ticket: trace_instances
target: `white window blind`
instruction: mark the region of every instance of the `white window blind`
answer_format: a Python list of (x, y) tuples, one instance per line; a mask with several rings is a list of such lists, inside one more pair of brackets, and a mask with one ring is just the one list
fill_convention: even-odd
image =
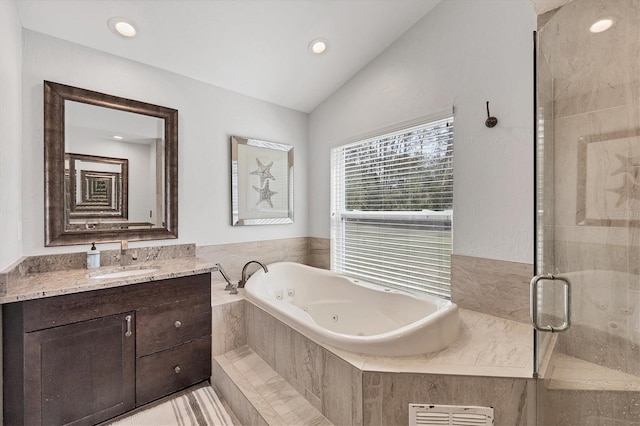
[(452, 241), (453, 165), (453, 115), (332, 149), (332, 203), (331, 268), (336, 272), (393, 288), (426, 293), (450, 299), (450, 273)]

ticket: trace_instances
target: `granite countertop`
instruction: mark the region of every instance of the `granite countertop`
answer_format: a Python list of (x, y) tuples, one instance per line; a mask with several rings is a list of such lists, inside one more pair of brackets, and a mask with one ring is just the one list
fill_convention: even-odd
[[(115, 287), (211, 272), (218, 269), (211, 263), (195, 257), (182, 257), (170, 259), (160, 259), (144, 262), (136, 262), (129, 266), (108, 266), (92, 269), (71, 269), (47, 272), (33, 273), (13, 277), (5, 283), (6, 287), (4, 294), (0, 293), (0, 304), (36, 299)], [(120, 276), (99, 278), (95, 276), (124, 271), (140, 271), (140, 273), (132, 276)]]

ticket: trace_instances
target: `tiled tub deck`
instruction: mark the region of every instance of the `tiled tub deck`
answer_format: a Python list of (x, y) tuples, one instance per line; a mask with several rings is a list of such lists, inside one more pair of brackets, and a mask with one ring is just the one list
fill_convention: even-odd
[(462, 330), (460, 336), (454, 344), (439, 352), (412, 357), (382, 357), (355, 354), (330, 347), (324, 347), (307, 338), (302, 330), (295, 330), (238, 295), (232, 296), (223, 291), (223, 284), (215, 284), (212, 292), (213, 314), (213, 338), (214, 364), (212, 382), (235, 411), (232, 395), (225, 395), (225, 384), (221, 364), (234, 365), (240, 370), (248, 370), (247, 365), (256, 365), (256, 354), (270, 367), (271, 373), (276, 372), (328, 420), (337, 425), (384, 425), (408, 424), (408, 403), (417, 403), (490, 406), (495, 408), (496, 424), (513, 425), (535, 424), (535, 381), (532, 377), (532, 328), (528, 325), (464, 309), (460, 310)]

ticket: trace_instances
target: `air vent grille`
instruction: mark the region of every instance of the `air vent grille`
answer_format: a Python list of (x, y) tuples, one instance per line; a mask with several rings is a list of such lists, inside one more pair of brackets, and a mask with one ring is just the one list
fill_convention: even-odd
[(425, 404), (409, 404), (409, 426), (490, 426), (494, 424), (494, 409), (490, 407), (463, 406)]

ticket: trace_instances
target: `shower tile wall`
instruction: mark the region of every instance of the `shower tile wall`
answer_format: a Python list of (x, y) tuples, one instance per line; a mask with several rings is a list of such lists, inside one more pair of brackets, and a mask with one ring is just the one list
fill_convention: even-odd
[[(612, 279), (600, 280), (580, 280), (574, 291), (581, 305), (574, 305), (573, 327), (560, 341), (562, 351), (600, 364), (638, 374), (640, 367), (640, 287), (638, 275), (640, 267), (640, 63), (640, 0), (582, 0), (563, 7), (576, 9), (563, 12), (570, 20), (551, 19), (540, 35), (549, 50), (551, 71), (553, 75), (555, 142), (555, 272), (604, 270), (621, 272)], [(617, 185), (605, 188), (596, 194), (588, 190), (585, 176), (595, 173), (605, 176), (613, 170), (627, 176), (628, 190), (615, 199)], [(591, 34), (588, 30), (591, 24), (603, 16), (611, 16), (616, 24), (611, 29), (599, 34)], [(614, 220), (626, 211), (632, 221), (626, 223)], [(593, 216), (599, 212), (601, 221), (594, 221)], [(617, 155), (625, 143), (625, 151), (623, 156)], [(629, 204), (623, 203), (624, 199), (632, 200)], [(596, 205), (605, 206), (599, 211)], [(611, 151), (615, 145), (618, 152)]]

